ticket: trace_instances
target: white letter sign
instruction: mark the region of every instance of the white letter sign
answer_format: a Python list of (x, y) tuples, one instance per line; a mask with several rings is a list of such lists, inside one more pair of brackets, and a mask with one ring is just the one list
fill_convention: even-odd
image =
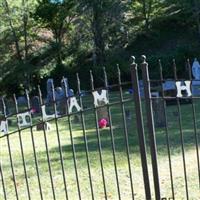
[(55, 118), (57, 116), (55, 114), (49, 115), (46, 114), (46, 109), (45, 105), (42, 105), (41, 108), (44, 121), (45, 121), (49, 119)]
[(192, 96), (191, 90), (190, 85), (191, 87), (191, 81), (184, 81), (185, 86), (184, 84), (183, 86), (181, 81), (177, 81), (179, 82), (176, 82), (177, 92), (177, 97), (182, 97), (183, 95), (182, 96), (182, 91), (186, 91), (187, 93), (188, 98), (190, 96)]
[(17, 114), (18, 123), (19, 127), (30, 126), (31, 124), (31, 116), (30, 112), (27, 112), (23, 113)]
[(7, 121), (1, 121), (1, 127), (0, 125), (1, 132), (3, 132), (5, 134), (9, 133), (8, 132), (8, 125)]
[(71, 97), (70, 99), (69, 106), (69, 113), (73, 113), (72, 112), (73, 107), (76, 107), (77, 111), (80, 111), (81, 109), (81, 108), (78, 104), (77, 99), (75, 97)]
[(99, 102), (103, 102), (102, 101), (106, 104), (110, 103), (109, 102), (107, 98), (107, 90), (102, 90), (100, 95), (97, 91), (95, 91), (92, 93), (94, 98), (94, 104), (96, 108), (99, 104)]

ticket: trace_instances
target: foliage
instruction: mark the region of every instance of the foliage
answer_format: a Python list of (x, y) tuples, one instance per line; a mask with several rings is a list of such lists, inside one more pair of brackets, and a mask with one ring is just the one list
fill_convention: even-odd
[[(107, 69), (109, 78), (111, 82), (116, 79), (114, 74), (117, 62), (122, 70), (122, 76), (126, 79), (131, 77), (127, 72), (129, 65), (129, 59), (132, 54), (138, 57), (142, 54), (147, 54), (149, 63), (154, 67), (153, 76), (157, 76), (157, 59), (163, 59), (167, 75), (171, 68), (171, 59), (177, 58), (179, 74), (184, 75), (184, 63), (186, 58), (199, 57), (200, 37), (200, 2), (197, 0), (131, 0), (82, 0), (78, 1), (68, 0), (59, 1), (41, 0), (3, 0), (0, 4), (0, 85), (2, 94), (7, 94), (20, 91), (22, 86), (34, 91), (34, 85), (39, 84), (45, 84), (47, 77), (54, 77), (57, 81), (64, 75), (68, 76), (71, 82), (72, 87), (76, 88), (74, 76), (78, 71), (85, 81), (83, 87), (89, 86), (88, 76), (91, 68), (98, 75), (104, 65)], [(97, 76), (97, 85), (102, 82)]]

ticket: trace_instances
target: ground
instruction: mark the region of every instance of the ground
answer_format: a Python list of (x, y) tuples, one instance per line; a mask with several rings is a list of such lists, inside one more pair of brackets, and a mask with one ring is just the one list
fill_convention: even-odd
[[(51, 168), (56, 198), (60, 200), (65, 199), (65, 194), (58, 142), (57, 132), (59, 133), (61, 145), (68, 196), (70, 200), (78, 199), (77, 187), (70, 134), (68, 120), (67, 116), (58, 120), (58, 131), (56, 128), (55, 120), (51, 121), (52, 126), (52, 130), (46, 133)], [(182, 120), (182, 124), (184, 139), (184, 143), (186, 162), (187, 180), (190, 199), (200, 199), (199, 180), (197, 164), (197, 155), (195, 145), (195, 139), (193, 121), (192, 108), (192, 104), (181, 104)], [(122, 110), (120, 104), (113, 104), (111, 108), (115, 146), (115, 152), (121, 199), (127, 200), (132, 199), (131, 194), (130, 178), (127, 159)], [(180, 132), (176, 105), (167, 106), (168, 125), (170, 144), (171, 160), (175, 194), (176, 199), (186, 199), (182, 152), (181, 149)], [(145, 199), (138, 141), (137, 131), (135, 121), (135, 113), (134, 104), (129, 94), (125, 94), (124, 97), (128, 101), (124, 104), (125, 110), (130, 110), (132, 119), (126, 120), (129, 141), (130, 155), (130, 161), (135, 199)], [(89, 110), (84, 113), (91, 171), (92, 181), (95, 199), (104, 199), (104, 195), (98, 148), (94, 114), (93, 110)], [(88, 200), (91, 199), (91, 195), (83, 134), (81, 123), (74, 123), (72, 115), (72, 133), (75, 151), (80, 190), (82, 199)], [(118, 199), (118, 196), (113, 159), (110, 130), (109, 127), (100, 130), (102, 149), (103, 166), (108, 199), (113, 200)], [(43, 198), (48, 200), (53, 199), (50, 177), (48, 168), (47, 155), (45, 144), (45, 135), (43, 131), (36, 131), (34, 126), (33, 134), (39, 169)], [(170, 180), (169, 166), (166, 142), (166, 133), (164, 128), (156, 128), (156, 138), (158, 150), (158, 160), (161, 191), (161, 196), (168, 198), (172, 196)], [(36, 169), (33, 151), (33, 143), (31, 137), (30, 129), (25, 129), (21, 134), (30, 190), (31, 199), (37, 200), (40, 199), (40, 195), (36, 173)], [(14, 133), (9, 137), (16, 180), (17, 189), (19, 194), (19, 199), (28, 199), (21, 154), (19, 138), (19, 133)], [(7, 199), (11, 200), (15, 199), (15, 191), (13, 185), (13, 179), (11, 171), (6, 137), (0, 139), (2, 169), (7, 193)], [(151, 182), (151, 191), (153, 195), (153, 191), (152, 171), (148, 139), (148, 134), (146, 133), (149, 174)], [(198, 134), (200, 130), (200, 102), (196, 99), (195, 104)], [(110, 96), (113, 103), (119, 100), (119, 94), (113, 91)], [(90, 98), (84, 97), (83, 104), (88, 107), (91, 107), (92, 103)], [(4, 199), (1, 182), (0, 183), (0, 199)], [(16, 128), (14, 123), (11, 129)], [(34, 124), (38, 118), (34, 118)]]

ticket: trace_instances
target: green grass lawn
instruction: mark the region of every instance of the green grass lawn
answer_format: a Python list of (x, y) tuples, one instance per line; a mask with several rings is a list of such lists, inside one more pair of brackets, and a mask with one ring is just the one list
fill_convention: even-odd
[[(191, 104), (181, 105), (184, 140), (189, 194), (190, 198), (196, 200), (200, 199), (199, 181), (198, 174), (197, 161), (193, 123), (192, 108)], [(115, 141), (117, 169), (118, 173), (121, 199), (126, 200), (131, 199), (130, 175), (129, 175), (122, 115), (120, 104), (111, 106), (111, 110), (113, 125), (113, 132)], [(186, 199), (185, 192), (184, 174), (181, 149), (180, 134), (177, 112), (177, 105), (167, 106), (167, 111), (172, 167), (175, 195), (176, 199)], [(135, 199), (145, 199), (142, 172), (135, 119), (134, 102), (128, 102), (124, 104), (126, 110), (131, 110), (131, 120), (127, 120), (127, 128), (129, 140), (130, 155), (130, 159)], [(104, 194), (100, 164), (97, 139), (97, 135), (95, 125), (94, 114), (92, 110), (85, 112), (85, 120), (91, 170), (92, 181), (95, 199), (104, 199)], [(64, 117), (58, 120), (58, 130), (61, 142), (62, 155), (64, 162), (64, 168), (68, 195), (70, 200), (74, 200), (78, 199), (76, 179), (73, 160), (72, 147), (68, 122), (68, 117)], [(89, 200), (91, 196), (84, 141), (82, 128), (81, 124), (74, 123), (72, 118), (73, 140), (75, 147), (77, 168), (81, 194), (82, 199)], [(46, 133), (52, 173), (56, 199), (60, 200), (65, 199), (65, 194), (58, 142), (55, 120), (51, 121), (52, 130)], [(118, 200), (114, 166), (110, 133), (109, 128), (105, 128), (100, 130), (102, 150), (102, 155), (107, 193), (108, 199)], [(171, 190), (169, 168), (165, 132), (165, 128), (156, 128), (156, 135), (158, 151), (158, 160), (160, 180), (161, 192), (162, 197), (172, 197)], [(44, 199), (47, 200), (53, 199), (50, 179), (43, 131), (37, 131), (33, 130), (35, 146), (38, 162), (40, 177)], [(22, 131), (23, 148), (25, 156), (26, 167), (31, 196), (32, 199), (39, 200), (40, 196), (37, 179), (30, 129)], [(28, 199), (19, 141), (19, 134), (15, 133), (9, 137), (11, 147), (19, 199)], [(7, 194), (7, 198), (11, 200), (16, 199), (11, 170), (6, 137), (0, 139), (1, 157), (1, 162)], [(151, 184), (151, 192), (154, 193), (151, 162), (148, 139), (148, 136), (146, 132), (148, 160), (149, 171)], [(198, 132), (198, 137), (200, 132), (200, 101), (196, 100), (195, 104)], [(84, 105), (91, 107), (91, 99), (84, 98)], [(118, 101), (118, 94), (114, 92), (111, 96), (112, 101)], [(0, 199), (4, 199), (2, 187), (2, 183), (0, 180)], [(126, 94), (124, 99), (132, 97)], [(11, 129), (15, 129), (15, 123)], [(144, 130), (147, 132), (146, 125)]]

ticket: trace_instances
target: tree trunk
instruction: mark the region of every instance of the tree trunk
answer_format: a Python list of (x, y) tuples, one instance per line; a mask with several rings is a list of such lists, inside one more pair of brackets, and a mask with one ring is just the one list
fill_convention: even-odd
[(61, 56), (62, 52), (62, 41), (63, 33), (62, 35), (63, 27), (63, 23), (61, 23), (61, 24), (58, 31), (58, 63), (59, 65), (62, 64), (62, 54)]
[(200, 39), (200, 21), (199, 16), (196, 21), (197, 21), (198, 32), (199, 36), (199, 41)]
[(200, 3), (196, 0), (194, 0), (194, 5), (195, 15), (197, 27), (198, 34), (199, 36), (199, 41), (200, 39)]
[(96, 57), (96, 61), (97, 65), (102, 66), (104, 65), (105, 61), (105, 46), (103, 36), (103, 25), (102, 18), (103, 18), (102, 14), (102, 10), (99, 6), (94, 4), (93, 7), (93, 17), (92, 26), (94, 39), (94, 43), (95, 53), (97, 55), (92, 57)]
[(25, 49), (24, 58), (25, 62), (27, 61), (28, 53), (28, 47), (27, 36), (28, 38), (27, 33), (27, 28), (28, 20), (27, 9), (27, 5), (25, 4), (25, 0), (22, 0), (22, 5), (24, 14), (23, 12), (23, 21), (24, 37), (24, 51)]
[(149, 24), (147, 16), (147, 7), (146, 0), (142, 0), (143, 12), (143, 18), (144, 16), (146, 30), (148, 30), (148, 25), (149, 27), (148, 23)]
[(6, 13), (8, 16), (9, 23), (13, 36), (15, 44), (16, 52), (18, 60), (21, 61), (22, 59), (20, 52), (19, 43), (14, 27), (12, 21), (11, 17), (10, 12), (9, 6), (7, 0), (4, 0), (5, 5), (5, 9)]
[(143, 18), (144, 16), (146, 30), (149, 30), (150, 21), (150, 17), (152, 10), (152, 4), (153, 4), (152, 0), (147, 0), (149, 1), (145, 0), (142, 0), (143, 12)]
[[(27, 63), (28, 53), (28, 36), (27, 31), (28, 19), (28, 15), (27, 0), (26, 1), (25, 3), (25, 0), (22, 0), (23, 16), (23, 25), (24, 41), (24, 58), (23, 60), (25, 65)], [(24, 74), (25, 79), (25, 83), (24, 84), (26, 88), (26, 89), (30, 89), (31, 79), (31, 74), (28, 72)]]
[(54, 34), (56, 45), (56, 52), (57, 50), (56, 55), (56, 60), (58, 65), (62, 64), (62, 58), (61, 54), (62, 46), (62, 36), (63, 38), (62, 32), (63, 28), (63, 24), (64, 23), (60, 24), (59, 28), (57, 28), (54, 30)]

